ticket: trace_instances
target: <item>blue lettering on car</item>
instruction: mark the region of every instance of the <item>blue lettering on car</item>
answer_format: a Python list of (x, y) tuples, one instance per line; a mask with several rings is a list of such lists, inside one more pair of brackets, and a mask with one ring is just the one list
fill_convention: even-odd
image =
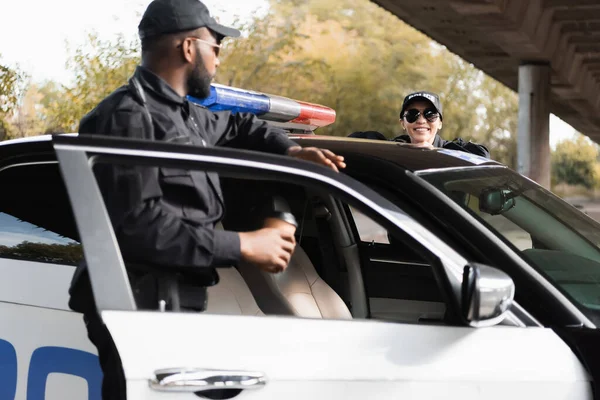
[[(101, 400), (101, 391), (102, 373), (97, 355), (76, 349), (61, 347), (47, 346), (36, 349), (31, 356), (27, 380), (27, 400), (45, 400), (46, 385), (49, 374), (58, 373), (77, 376), (86, 380), (88, 389), (88, 400)], [(0, 400), (15, 400), (18, 375), (18, 361), (16, 352), (14, 347), (10, 342), (0, 339)]]
[(87, 381), (88, 389), (88, 400), (101, 400), (101, 391), (102, 373), (97, 356), (87, 352), (75, 349), (60, 347), (42, 347), (35, 350), (32, 355), (28, 374), (27, 395), (27, 400), (44, 400), (46, 383), (48, 376), (52, 373), (59, 373), (79, 376)]
[(0, 339), (0, 399), (14, 399), (16, 393), (17, 381), (17, 355), (14, 347), (10, 342)]

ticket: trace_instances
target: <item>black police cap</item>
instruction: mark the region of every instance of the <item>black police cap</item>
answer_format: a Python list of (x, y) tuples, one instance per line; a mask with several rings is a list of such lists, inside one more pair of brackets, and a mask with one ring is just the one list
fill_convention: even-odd
[(150, 3), (145, 12), (138, 27), (139, 37), (142, 39), (158, 35), (197, 29), (201, 27), (205, 27), (222, 36), (239, 37), (241, 32), (236, 29), (224, 26), (218, 23), (211, 15), (207, 7), (200, 0), (155, 0)]
[(430, 102), (432, 104), (439, 114), (441, 119), (443, 118), (442, 111), (442, 107), (439, 96), (435, 93), (430, 92), (426, 91), (418, 91), (410, 94), (405, 97), (403, 103), (402, 108), (400, 112), (400, 119), (402, 119), (408, 105), (414, 101), (418, 100), (422, 100)]

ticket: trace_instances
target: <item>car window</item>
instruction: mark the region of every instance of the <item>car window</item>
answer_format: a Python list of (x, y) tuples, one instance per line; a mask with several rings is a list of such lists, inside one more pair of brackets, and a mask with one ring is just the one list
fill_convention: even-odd
[(365, 215), (352, 207), (348, 207), (355, 224), (361, 243), (361, 252), (363, 256), (363, 273), (365, 289), (369, 302), (369, 314), (372, 319), (378, 319), (401, 322), (422, 323), (443, 323), (446, 306), (442, 298), (441, 291), (435, 278), (430, 263), (415, 251), (414, 246), (407, 242), (406, 238), (399, 238), (388, 235), (387, 230)]
[(371, 219), (366, 216), (359, 211), (352, 207), (349, 207), (361, 241), (363, 242), (374, 243), (389, 244), (389, 240), (386, 229), (382, 227)]
[(64, 237), (40, 227), (21, 220), (8, 214), (0, 212), (0, 258), (11, 258), (32, 261), (65, 264), (76, 264), (81, 258), (81, 251), (79, 243), (71, 239)]
[[(427, 302), (433, 303), (434, 318), (441, 322), (445, 305), (429, 262), (424, 262), (421, 256), (415, 264), (415, 245), (401, 240), (391, 245), (386, 230), (364, 215), (355, 209), (357, 216), (379, 236), (370, 236), (379, 244), (401, 256), (388, 265), (372, 267), (359, 251), (347, 251), (343, 239), (355, 236), (345, 216), (348, 201), (335, 196), (333, 189), (327, 190), (297, 183), (298, 179), (245, 178), (242, 171), (231, 171), (230, 175), (222, 173), (220, 178), (226, 213), (221, 228), (231, 231), (250, 231), (262, 227), (265, 206), (286, 204), (298, 223), (296, 234), (296, 249), (287, 270), (275, 276), (262, 272), (254, 265), (241, 261), (233, 268), (216, 268), (219, 280), (202, 280), (201, 285), (209, 284), (206, 313), (234, 315), (288, 315), (311, 318), (346, 319), (352, 317), (353, 303), (357, 298), (356, 290), (350, 288), (351, 284), (362, 284), (361, 269), (376, 273), (374, 280), (368, 280), (367, 290), (369, 297), (390, 300), (389, 304), (378, 304), (380, 312), (371, 313), (372, 318), (400, 322), (422, 322), (432, 316)], [(163, 196), (168, 197), (171, 192), (188, 193), (192, 183), (183, 170), (177, 170), (177, 174), (164, 174), (160, 184)], [(126, 267), (135, 274), (145, 268), (140, 255), (124, 248), (125, 242), (122, 238), (119, 244)], [(196, 277), (194, 272), (178, 266), (175, 261), (169, 261), (169, 271), (175, 270), (188, 278), (180, 278), (192, 285), (207, 277)], [(138, 305), (144, 289), (155, 290), (155, 285), (146, 286), (144, 282), (135, 279), (133, 293)], [(181, 307), (195, 309), (191, 298), (181, 298), (179, 303)], [(94, 170), (102, 182), (106, 170), (99, 161)], [(194, 217), (191, 203), (185, 203), (182, 213)], [(101, 183), (100, 187), (106, 199), (113, 195)], [(149, 296), (154, 304), (160, 303), (157, 293)], [(406, 262), (398, 267), (402, 256)], [(430, 254), (434, 257), (428, 249), (419, 249)], [(385, 275), (388, 269), (392, 271), (392, 275)], [(167, 311), (171, 304), (165, 302)], [(150, 268), (162, 267), (155, 264)], [(123, 237), (116, 232), (117, 238)]]
[(5, 258), (56, 264), (76, 265), (82, 258), (82, 250), (78, 241), (72, 213), (63, 183), (56, 164), (30, 164), (30, 165), (7, 168), (0, 171), (0, 187), (6, 188), (0, 199), (0, 258)]
[(493, 215), (480, 211), (479, 202), (479, 197), (470, 195), (467, 199), (467, 205), (472, 212), (476, 214), (487, 223), (492, 226), (516, 247), (520, 250), (532, 248), (532, 244), (531, 235), (525, 230), (509, 219), (502, 215)]
[(418, 175), (431, 183), (486, 224), (494, 234), (513, 244), (526, 260), (535, 267), (568, 296), (593, 320), (600, 321), (600, 224), (550, 192), (506, 168), (473, 168), (421, 173)]

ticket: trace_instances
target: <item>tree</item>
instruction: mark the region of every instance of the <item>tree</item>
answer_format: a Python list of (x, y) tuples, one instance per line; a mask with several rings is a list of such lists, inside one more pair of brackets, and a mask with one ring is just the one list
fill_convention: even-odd
[(19, 100), (17, 107), (13, 111), (12, 116), (10, 120), (12, 127), (11, 137), (22, 137), (38, 135), (45, 133), (47, 129), (45, 111), (43, 104), (45, 94), (41, 92), (37, 84), (30, 84), (25, 91)]
[(77, 265), (83, 258), (83, 253), (81, 245), (77, 243), (63, 244), (49, 244), (24, 241), (14, 246), (10, 246), (0, 245), (0, 257), (5, 258), (20, 259), (30, 261), (34, 261), (48, 263), (57, 263), (71, 265)]
[(87, 46), (76, 49), (67, 64), (67, 68), (71, 70), (75, 77), (73, 86), (58, 86), (54, 84), (48, 84), (40, 90), (46, 95), (42, 101), (46, 110), (47, 126), (59, 131), (68, 132), (73, 132), (77, 130), (80, 119), (88, 112), (92, 110), (99, 102), (117, 88), (127, 83), (128, 78), (132, 75), (139, 60), (140, 54), (137, 40), (129, 41), (122, 35), (117, 36), (115, 40), (101, 40), (94, 34), (90, 34)]
[(4, 140), (8, 136), (9, 130), (8, 118), (16, 106), (19, 98), (20, 90), (20, 85), (25, 76), (18, 70), (1, 64), (0, 65), (0, 140)]
[[(391, 138), (401, 133), (398, 114), (404, 97), (411, 91), (428, 90), (439, 93), (444, 107), (444, 127), (441, 134), (446, 140), (460, 137), (481, 142), (489, 147), (493, 158), (515, 167), (516, 159), (517, 95), (508, 89), (369, 0), (271, 0), (270, 13), (258, 15), (241, 27), (244, 33), (240, 39), (227, 40), (221, 57), (222, 65), (216, 79), (219, 83), (325, 105), (334, 108), (337, 114), (336, 123), (318, 130), (320, 134), (344, 136), (356, 131), (376, 130)], [(115, 40), (103, 41), (92, 33), (87, 47), (76, 49), (67, 65), (75, 77), (73, 85), (63, 86), (49, 83), (35, 89), (43, 95), (40, 101), (44, 131), (76, 131), (80, 118), (130, 77), (139, 61), (139, 43), (119, 35)]]
[[(322, 1), (272, 2), (272, 12), (265, 17), (256, 18), (248, 37), (237, 41), (224, 52), (223, 67), (217, 78), (224, 83), (330, 106), (337, 111), (337, 123), (318, 132), (343, 136), (357, 130), (375, 129), (393, 138), (399, 128), (398, 115), (403, 95), (410, 83), (430, 76), (418, 65), (431, 63), (430, 41), (413, 29), (401, 23), (392, 15), (366, 0), (330, 0)], [(415, 49), (415, 54), (407, 55), (406, 48)], [(235, 69), (235, 79), (231, 79), (231, 68)]]
[(518, 95), (510, 89), (490, 77), (484, 76), (478, 91), (476, 110), (479, 117), (473, 135), (474, 139), (486, 144), (491, 151), (492, 157), (496, 160), (506, 164), (514, 169), (517, 165), (517, 141), (518, 119)]
[(345, 136), (354, 131), (365, 130), (377, 130), (390, 138), (400, 134), (399, 113), (404, 96), (414, 90), (429, 90), (439, 93), (444, 106), (444, 128), (440, 135), (447, 139), (458, 137), (480, 141), (488, 145), (494, 158), (515, 166), (514, 153), (516, 146), (517, 96), (507, 88), (488, 77), (455, 55), (368, 0), (272, 0), (270, 14), (257, 17), (248, 26), (248, 35), (229, 44), (224, 52), (222, 68), (217, 78), (222, 83), (321, 104), (334, 108), (337, 114), (336, 124), (318, 130), (320, 134)]
[(570, 185), (580, 185), (590, 189), (597, 187), (600, 182), (600, 175), (597, 167), (598, 147), (583, 135), (579, 135), (575, 140), (565, 140), (558, 143), (555, 150), (552, 154), (552, 176), (553, 184), (566, 183)]

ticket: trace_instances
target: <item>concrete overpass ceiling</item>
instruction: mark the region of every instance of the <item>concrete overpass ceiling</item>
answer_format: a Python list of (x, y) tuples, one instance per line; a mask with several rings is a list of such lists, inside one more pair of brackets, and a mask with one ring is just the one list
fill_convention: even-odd
[(514, 90), (518, 91), (518, 68), (522, 63), (537, 62), (550, 64), (552, 70), (551, 83), (551, 112), (600, 144), (600, 0), (371, 0), (433, 39), (486, 73)]

